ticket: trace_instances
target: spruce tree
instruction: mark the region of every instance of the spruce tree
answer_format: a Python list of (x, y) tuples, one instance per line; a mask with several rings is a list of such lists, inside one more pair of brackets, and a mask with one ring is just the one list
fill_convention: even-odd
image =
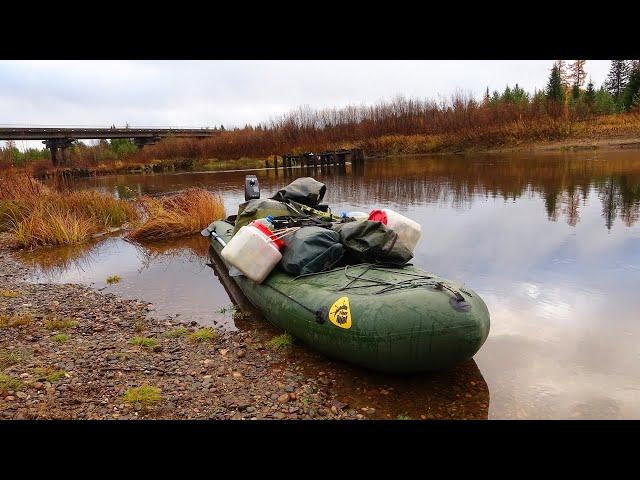
[(556, 63), (552, 68), (548, 83), (545, 91), (548, 103), (552, 114), (557, 116), (560, 112), (565, 100), (565, 88), (562, 82), (559, 65)]
[(607, 90), (614, 98), (618, 102), (620, 101), (621, 95), (627, 85), (631, 71), (630, 64), (627, 60), (612, 60), (610, 70), (604, 86)]
[(548, 99), (556, 102), (563, 103), (565, 98), (565, 95), (559, 66), (557, 64), (552, 67), (551, 72), (547, 86), (546, 91), (546, 95)]
[(589, 107), (590, 109), (593, 107), (596, 93), (594, 87), (594, 85), (591, 79), (590, 80), (585, 91), (584, 98), (586, 103)]
[(633, 105), (635, 96), (640, 92), (640, 68), (635, 68), (631, 73), (629, 77), (627, 85), (622, 93), (622, 97), (621, 102), (624, 109), (626, 111), (630, 110)]
[(572, 89), (571, 93), (572, 99), (577, 100), (580, 96), (580, 89), (577, 83), (574, 83)]

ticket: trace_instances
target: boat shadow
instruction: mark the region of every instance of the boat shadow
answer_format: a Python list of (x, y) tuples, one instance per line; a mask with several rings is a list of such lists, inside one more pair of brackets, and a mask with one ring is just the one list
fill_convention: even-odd
[[(295, 368), (309, 380), (320, 383), (336, 397), (336, 408), (354, 409), (366, 418), (377, 419), (488, 419), (490, 395), (488, 386), (474, 360), (470, 359), (446, 370), (407, 375), (383, 374), (337, 360), (330, 359), (300, 342), (295, 342), (280, 368)], [(211, 254), (209, 263), (235, 306), (242, 312), (234, 317), (235, 326), (241, 330), (254, 331), (259, 339), (267, 340), (283, 332), (268, 322), (243, 294), (241, 290), (228, 274), (224, 265), (217, 255)]]

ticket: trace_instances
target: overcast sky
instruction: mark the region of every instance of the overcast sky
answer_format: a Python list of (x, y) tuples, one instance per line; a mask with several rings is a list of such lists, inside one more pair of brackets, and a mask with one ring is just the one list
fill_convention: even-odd
[[(39, 125), (94, 125), (98, 126), (123, 125), (127, 122), (132, 126), (213, 126), (223, 124), (227, 127), (263, 121), (301, 105), (316, 107), (331, 107), (352, 104), (369, 104), (399, 95), (435, 98), (449, 95), (458, 90), (480, 96), (487, 86), (493, 90), (517, 83), (528, 91), (545, 87), (552, 61), (260, 61), (0, 61), (0, 124)], [(586, 70), (597, 87), (604, 81), (610, 61), (594, 61), (586, 62)]]

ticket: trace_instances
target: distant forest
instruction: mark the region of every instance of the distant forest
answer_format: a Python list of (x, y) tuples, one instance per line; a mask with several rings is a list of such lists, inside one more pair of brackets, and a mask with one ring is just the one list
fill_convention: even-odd
[[(378, 104), (319, 109), (302, 107), (263, 123), (234, 128), (215, 127), (216, 135), (203, 139), (166, 138), (158, 143), (140, 150), (129, 140), (102, 141), (92, 146), (77, 142), (71, 150), (71, 164), (88, 167), (117, 162), (147, 162), (180, 158), (211, 159), (264, 158), (268, 156), (353, 146), (364, 148), (366, 153), (419, 153), (507, 145), (512, 143), (563, 139), (582, 134), (594, 136), (636, 132), (640, 122), (640, 60), (612, 60), (608, 75), (597, 90), (585, 67), (586, 60), (557, 60), (552, 64), (546, 86), (529, 93), (518, 85), (506, 86), (503, 92), (486, 90), (481, 99), (460, 92), (440, 101), (401, 97)], [(12, 141), (0, 150), (0, 166), (28, 166), (29, 162), (49, 160), (49, 153), (45, 148), (20, 151)]]

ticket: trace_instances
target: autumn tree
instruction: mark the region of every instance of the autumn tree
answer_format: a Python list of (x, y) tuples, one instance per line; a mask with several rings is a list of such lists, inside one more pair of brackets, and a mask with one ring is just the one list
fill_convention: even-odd
[(586, 78), (586, 73), (584, 67), (586, 60), (575, 60), (569, 67), (570, 72), (568, 75), (568, 79), (570, 79), (573, 86), (581, 87), (583, 85)]
[(554, 65), (557, 67), (561, 81), (561, 84), (567, 89), (570, 85), (569, 81), (568, 74), (566, 67), (565, 60), (556, 60)]

